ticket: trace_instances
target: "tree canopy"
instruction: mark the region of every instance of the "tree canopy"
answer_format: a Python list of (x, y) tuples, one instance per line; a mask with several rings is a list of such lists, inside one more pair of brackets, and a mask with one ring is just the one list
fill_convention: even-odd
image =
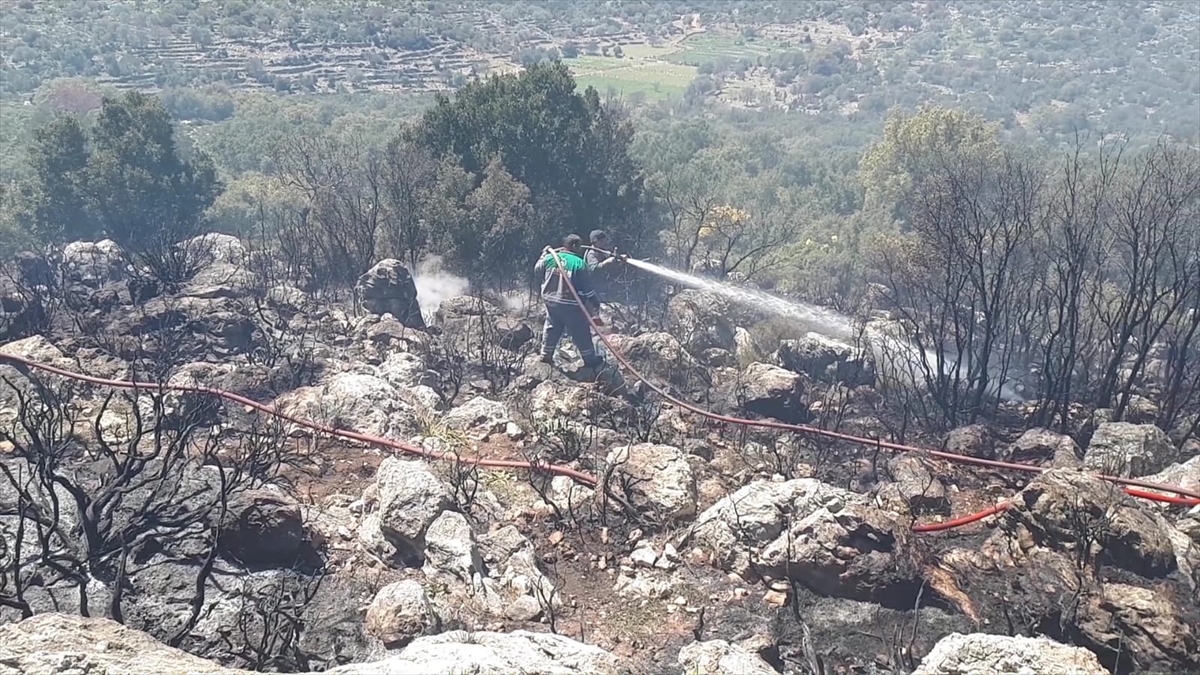
[(177, 146), (171, 117), (158, 99), (132, 90), (120, 97), (104, 96), (98, 115), (90, 121), (73, 114), (63, 114), (38, 131), (30, 150), (32, 207), (29, 214), (31, 228), (47, 241), (109, 238), (131, 249), (163, 241), (175, 242), (200, 232), (203, 215), (221, 190), (212, 162), (201, 151), (186, 160)]
[(569, 230), (586, 235), (591, 229), (604, 228), (621, 231), (631, 226), (641, 206), (644, 179), (628, 153), (633, 130), (620, 111), (603, 104), (592, 87), (580, 94), (566, 65), (557, 62), (532, 66), (518, 75), (498, 75), (466, 86), (452, 98), (442, 95), (423, 117), (417, 137), (439, 157), (456, 156), (465, 170), (481, 178), (492, 161), (499, 159), (504, 169), (527, 187), (538, 216), (533, 238), (556, 240)]

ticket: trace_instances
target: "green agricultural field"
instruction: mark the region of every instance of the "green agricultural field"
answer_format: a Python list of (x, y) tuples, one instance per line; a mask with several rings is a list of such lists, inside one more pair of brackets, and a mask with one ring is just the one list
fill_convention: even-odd
[(723, 59), (734, 60), (745, 58), (753, 60), (757, 57), (788, 50), (790, 46), (782, 41), (760, 38), (746, 38), (738, 36), (726, 36), (702, 34), (692, 36), (679, 43), (677, 51), (661, 56), (663, 60), (675, 63), (697, 66)]
[(697, 73), (694, 66), (669, 63), (652, 59), (585, 57), (567, 61), (580, 87), (593, 86), (602, 94), (612, 90), (624, 96), (642, 96), (651, 101), (680, 97)]
[(644, 97), (652, 102), (681, 96), (697, 73), (697, 66), (723, 59), (755, 58), (788, 49), (789, 45), (780, 41), (761, 38), (744, 38), (739, 36), (696, 35), (668, 46), (634, 45), (623, 46), (624, 57), (584, 56), (566, 60), (581, 87), (594, 86), (602, 93), (613, 91), (626, 96)]

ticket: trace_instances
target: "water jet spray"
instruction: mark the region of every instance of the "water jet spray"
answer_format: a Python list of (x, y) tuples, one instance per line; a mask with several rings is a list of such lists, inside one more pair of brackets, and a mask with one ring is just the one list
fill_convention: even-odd
[[(794, 322), (806, 332), (811, 332), (840, 341), (850, 348), (859, 332), (852, 318), (830, 309), (807, 303), (790, 300), (756, 289), (737, 286), (731, 283), (705, 278), (626, 256), (623, 261), (631, 266), (682, 285), (709, 292), (739, 304), (757, 309)], [(907, 386), (924, 387), (922, 372), (938, 373), (955, 369), (930, 348), (924, 350), (869, 323), (862, 332), (871, 349), (879, 374), (883, 380)], [(985, 393), (1010, 402), (1025, 401), (1024, 397), (1008, 384), (998, 385), (999, 373), (992, 372)], [(967, 364), (959, 364), (957, 375), (964, 381), (968, 381)]]

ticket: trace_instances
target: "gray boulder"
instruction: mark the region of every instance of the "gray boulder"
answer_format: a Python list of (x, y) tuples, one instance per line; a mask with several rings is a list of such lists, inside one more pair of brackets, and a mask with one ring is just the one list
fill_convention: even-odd
[(707, 349), (718, 348), (730, 351), (735, 349), (735, 326), (731, 320), (731, 309), (728, 302), (723, 298), (710, 292), (689, 289), (682, 291), (670, 300), (667, 311), (667, 330), (679, 339), (690, 352), (697, 354)]
[(1157, 426), (1146, 424), (1134, 424), (1126, 422), (1107, 422), (1099, 425), (1093, 434), (1084, 457), (1084, 467), (1091, 470), (1128, 477), (1141, 477), (1161, 471), (1171, 464), (1177, 457), (1178, 453), (1166, 434)]
[(274, 404), (284, 412), (300, 419), (312, 420), (329, 426), (348, 429), (370, 435), (408, 438), (415, 434), (418, 427), (413, 406), (405, 401), (405, 393), (381, 378), (367, 373), (344, 372), (336, 374), (318, 386), (299, 388), (280, 396)]
[(606, 460), (607, 465), (613, 468), (610, 489), (616, 494), (620, 495), (641, 512), (648, 513), (659, 519), (671, 521), (694, 516), (697, 506), (697, 491), (696, 482), (686, 453), (675, 446), (647, 443), (632, 446), (621, 446), (610, 451)]
[[(0, 675), (120, 675), (150, 673), (157, 675), (251, 675), (251, 671), (227, 668), (167, 646), (142, 633), (111, 620), (45, 612), (20, 622), (0, 626)], [(516, 631), (509, 633), (453, 631), (437, 635), (418, 637), (401, 650), (378, 661), (345, 665), (323, 671), (329, 675), (458, 675), (467, 672), (477, 675), (510, 675), (521, 671), (543, 675), (616, 675), (622, 672), (622, 661), (600, 648), (557, 635)]]
[(221, 541), (223, 550), (242, 563), (253, 566), (276, 566), (285, 568), (294, 565), (307, 539), (300, 508), (297, 503), (278, 494), (264, 490), (254, 490), (237, 496), (230, 505), (232, 521), (222, 534)]
[(504, 633), (452, 631), (437, 635), (418, 638), (398, 653), (376, 662), (340, 666), (325, 672), (329, 675), (459, 675), (466, 672), (475, 675), (512, 675), (516, 673), (536, 673), (540, 675), (617, 675), (622, 672), (620, 659), (601, 649), (560, 635), (519, 631)]
[(998, 675), (1002, 674), (1027, 675), (1058, 673), (1076, 675), (1108, 675), (1108, 671), (1102, 667), (1094, 653), (1083, 648), (1054, 642), (1046, 638), (1012, 637), (988, 634), (969, 634), (953, 633), (939, 640), (912, 675)]
[(700, 365), (696, 360), (672, 334), (664, 332), (650, 332), (633, 337), (622, 335), (609, 336), (615, 348), (634, 363), (645, 374), (668, 382), (687, 383), (704, 374)]
[(403, 561), (418, 567), (424, 560), (425, 538), (427, 529), (442, 512), (453, 507), (453, 500), (448, 486), (433, 474), (424, 462), (387, 458), (381, 463), (376, 476), (376, 487), (378, 498), (379, 529), (386, 541), (395, 547), (398, 557)]
[(899, 455), (889, 460), (888, 467), (895, 482), (888, 487), (913, 511), (932, 511), (943, 512), (949, 509), (949, 503), (943, 483), (935, 477), (920, 458), (910, 455)]
[(437, 632), (441, 622), (423, 587), (417, 581), (409, 579), (388, 584), (378, 592), (366, 610), (365, 625), (368, 634), (378, 639), (390, 650), (405, 646), (417, 637)]
[(462, 432), (475, 431), (487, 434), (503, 432), (511, 419), (511, 414), (508, 409), (503, 403), (482, 397), (476, 397), (450, 410), (443, 417), (442, 422), (450, 429)]
[(778, 672), (759, 656), (742, 647), (720, 639), (700, 642), (695, 642), (682, 648), (678, 654), (677, 661), (689, 675), (778, 675)]
[(776, 363), (784, 368), (807, 375), (818, 381), (846, 384), (851, 387), (865, 385), (874, 386), (876, 376), (873, 362), (856, 351), (852, 345), (810, 331), (803, 338), (782, 340), (775, 354)]
[(753, 571), (765, 572), (776, 578), (794, 578), (821, 594), (867, 601), (880, 601), (879, 595), (910, 584), (913, 572), (903, 570), (899, 555), (907, 526), (872, 503), (869, 497), (810, 479), (796, 479), (784, 482), (755, 481), (724, 498), (700, 515), (686, 537), (688, 542), (706, 552), (717, 567), (746, 576)]
[(810, 417), (808, 411), (802, 404), (802, 379), (799, 374), (774, 365), (758, 362), (749, 365), (739, 378), (737, 395), (743, 411), (763, 417), (770, 417), (789, 422), (804, 422)]
[(1026, 430), (1014, 443), (1000, 450), (1000, 458), (1006, 461), (1027, 464), (1048, 465), (1060, 468), (1080, 467), (1082, 453), (1073, 439), (1069, 436), (1040, 428)]
[(359, 278), (355, 288), (364, 309), (374, 314), (390, 314), (406, 327), (421, 329), (426, 328), (417, 297), (417, 290), (410, 272), (398, 259), (386, 259), (379, 262)]
[(97, 288), (111, 282), (124, 280), (128, 276), (129, 262), (124, 250), (114, 241), (106, 239), (98, 242), (88, 242), (78, 241), (67, 244), (62, 251), (62, 266), (65, 280), (69, 283), (81, 284), (90, 288)]

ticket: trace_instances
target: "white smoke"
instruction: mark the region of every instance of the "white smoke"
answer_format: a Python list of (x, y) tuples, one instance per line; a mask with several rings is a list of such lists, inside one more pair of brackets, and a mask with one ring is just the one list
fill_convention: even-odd
[(531, 297), (528, 291), (512, 291), (500, 295), (499, 299), (502, 306), (506, 311), (521, 313), (525, 312), (531, 305)]
[(429, 321), (445, 299), (468, 293), (469, 284), (468, 280), (445, 271), (442, 266), (442, 257), (434, 255), (420, 261), (413, 273), (413, 280), (416, 287), (418, 301), (425, 319)]

